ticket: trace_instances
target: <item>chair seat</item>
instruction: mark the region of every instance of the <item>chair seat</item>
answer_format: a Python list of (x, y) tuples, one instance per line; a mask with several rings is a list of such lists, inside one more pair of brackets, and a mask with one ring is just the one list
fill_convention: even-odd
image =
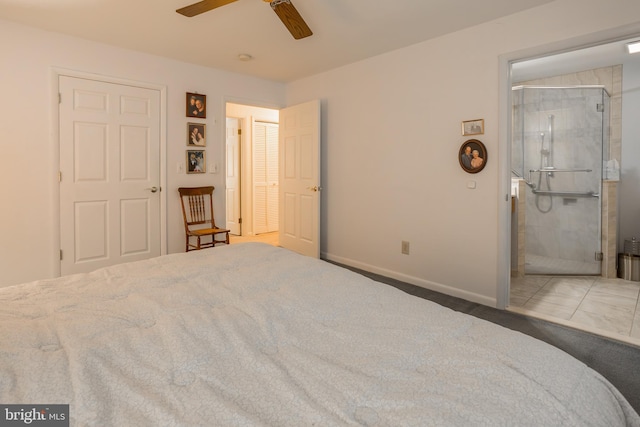
[(194, 236), (203, 236), (207, 235), (225, 233), (229, 232), (229, 230), (218, 228), (205, 228), (203, 229), (191, 230), (190, 229), (188, 234)]

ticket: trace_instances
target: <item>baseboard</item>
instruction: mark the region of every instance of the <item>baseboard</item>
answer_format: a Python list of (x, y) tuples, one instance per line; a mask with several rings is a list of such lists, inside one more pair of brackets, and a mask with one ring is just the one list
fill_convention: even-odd
[(397, 280), (437, 292), (494, 308), (497, 308), (497, 299), (455, 288), (442, 284), (430, 281), (403, 273), (379, 267), (351, 259), (324, 252), (322, 252), (321, 258), (329, 261), (348, 266)]

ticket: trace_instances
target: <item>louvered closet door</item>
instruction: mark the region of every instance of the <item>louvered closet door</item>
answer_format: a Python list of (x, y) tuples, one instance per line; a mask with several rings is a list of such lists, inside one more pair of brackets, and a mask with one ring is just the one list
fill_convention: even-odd
[(278, 125), (273, 123), (254, 122), (253, 131), (253, 195), (254, 217), (253, 232), (257, 234), (278, 231), (279, 216), (278, 211), (279, 207), (278, 196), (279, 191), (278, 180)]

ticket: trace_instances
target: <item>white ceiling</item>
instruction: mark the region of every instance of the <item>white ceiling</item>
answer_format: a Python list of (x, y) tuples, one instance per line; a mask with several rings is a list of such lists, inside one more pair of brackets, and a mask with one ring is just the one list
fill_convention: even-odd
[(516, 83), (541, 78), (548, 77), (614, 65), (640, 63), (640, 53), (631, 55), (627, 51), (626, 44), (631, 41), (638, 41), (640, 37), (606, 42), (596, 45), (566, 52), (550, 54), (542, 57), (514, 63), (512, 67), (512, 82)]
[[(0, 18), (20, 23), (95, 41), (201, 65), (283, 82), (287, 82), (354, 62), (547, 3), (552, 0), (291, 0), (314, 33), (311, 37), (295, 41), (266, 2), (262, 0), (240, 0), (192, 18), (177, 14), (175, 10), (195, 2), (195, 0), (0, 0)], [(245, 62), (238, 60), (238, 54), (250, 54), (254, 60)]]

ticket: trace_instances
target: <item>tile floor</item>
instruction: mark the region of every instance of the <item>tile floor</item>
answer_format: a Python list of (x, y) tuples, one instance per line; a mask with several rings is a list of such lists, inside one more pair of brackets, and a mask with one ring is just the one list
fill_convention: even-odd
[(529, 275), (522, 277), (512, 277), (511, 282), (509, 310), (540, 318), (640, 346), (640, 309), (639, 305), (640, 289), (640, 282), (617, 279), (607, 279), (596, 276), (556, 276)]

